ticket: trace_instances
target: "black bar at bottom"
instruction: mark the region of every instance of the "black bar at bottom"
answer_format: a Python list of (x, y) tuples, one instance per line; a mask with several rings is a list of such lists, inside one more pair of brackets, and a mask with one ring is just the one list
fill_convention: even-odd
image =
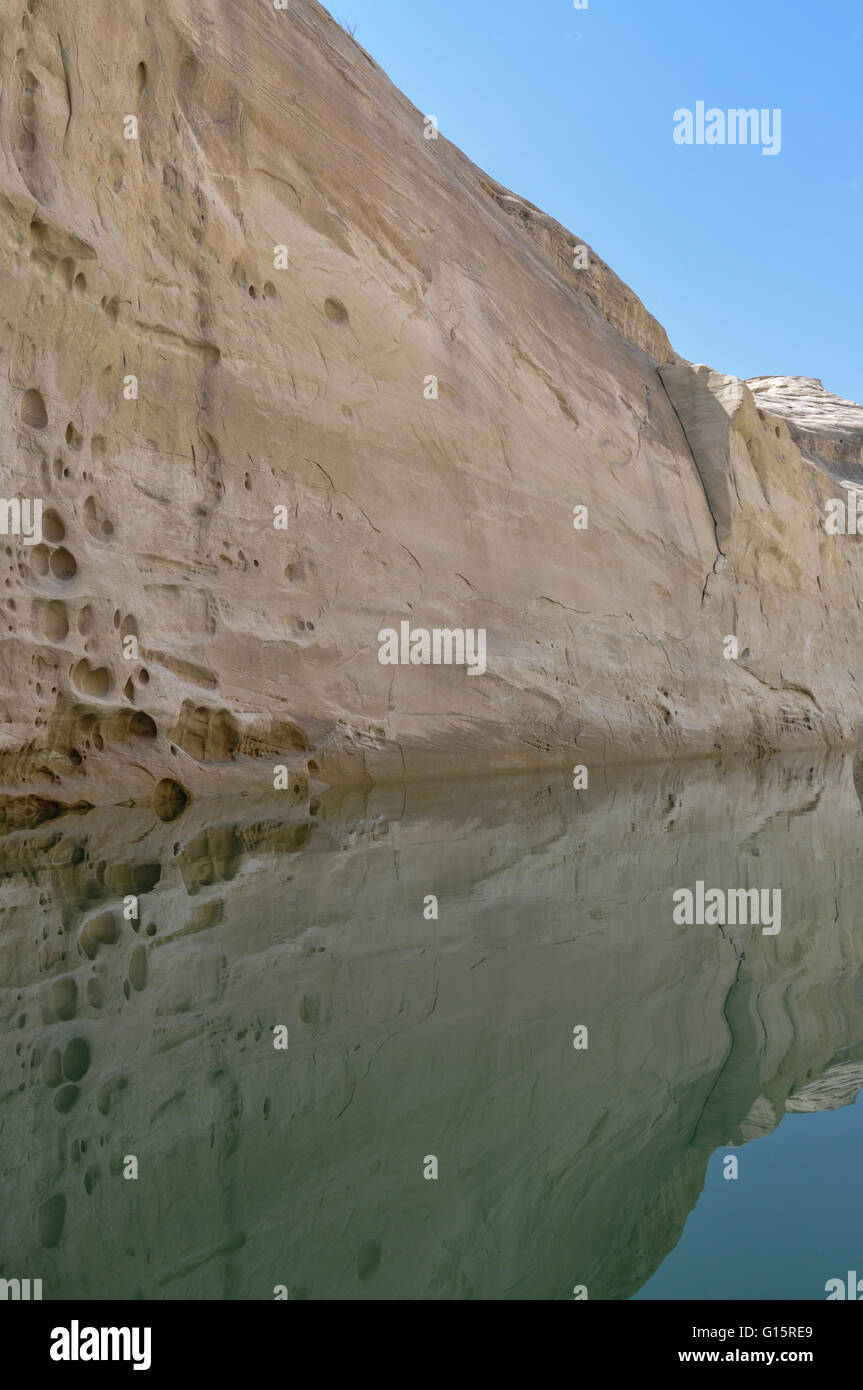
[[(13, 1347), (20, 1360), (15, 1371), (47, 1372), (51, 1380), (108, 1369), (113, 1373), (148, 1375), (181, 1372), (248, 1375), (301, 1353), (296, 1334), (315, 1328), (314, 1304), (303, 1302), (46, 1302), (40, 1303), (6, 1302), (0, 1305), (0, 1322), (8, 1350)], [(549, 1314), (548, 1331), (562, 1330), (581, 1366), (589, 1355), (594, 1366), (609, 1371), (633, 1369), (663, 1371), (672, 1367), (798, 1366), (822, 1374), (852, 1362), (861, 1337), (859, 1318), (833, 1302), (571, 1302), (564, 1314)], [(416, 1336), (426, 1321), (432, 1347), (441, 1346), (441, 1373), (451, 1370), (452, 1348), (437, 1339), (446, 1331), (439, 1312), (412, 1314), (408, 1303), (400, 1305), (398, 1332)], [(367, 1342), (339, 1342), (360, 1372)], [(435, 1358), (426, 1346), (419, 1360), (427, 1374)], [(353, 1314), (345, 1324), (342, 1304), (338, 1318), (342, 1335), (351, 1329)], [(483, 1359), (494, 1362), (494, 1348), (484, 1343)], [(375, 1331), (364, 1318), (357, 1332)], [(327, 1313), (321, 1329), (333, 1331)]]

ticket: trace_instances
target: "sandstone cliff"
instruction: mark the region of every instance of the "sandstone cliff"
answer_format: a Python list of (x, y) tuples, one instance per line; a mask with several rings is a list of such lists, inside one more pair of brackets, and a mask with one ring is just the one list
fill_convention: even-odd
[[(0, 227), (3, 497), (44, 501), (42, 542), (4, 536), (0, 821), (34, 823), (64, 805), (158, 798), (169, 816), (186, 796), (272, 785), (274, 764), (287, 766), (294, 800), (325, 783), (557, 764), (840, 743), (855, 735), (863, 661), (854, 636), (863, 594), (855, 537), (826, 534), (823, 504), (862, 461), (863, 411), (789, 379), (741, 382), (680, 360), (643, 304), (580, 239), (479, 171), (395, 89), (370, 56), (312, 0), (294, 0), (289, 11), (217, 0), (154, 0), (146, 7), (12, 0), (0, 18)], [(379, 664), (378, 631), (400, 624), (487, 630), (488, 670)], [(587, 529), (572, 526), (577, 505), (588, 507)], [(738, 659), (723, 655), (726, 636), (737, 636)]]

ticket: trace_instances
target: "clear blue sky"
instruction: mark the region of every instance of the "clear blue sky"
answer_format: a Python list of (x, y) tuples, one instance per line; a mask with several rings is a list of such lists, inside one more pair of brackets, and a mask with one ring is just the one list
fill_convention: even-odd
[[(438, 116), (441, 133), (461, 147), (475, 163), (588, 242), (639, 295), (684, 356), (741, 377), (782, 373), (818, 377), (837, 394), (863, 403), (863, 8), (858, 0), (593, 0), (578, 12), (568, 0), (330, 0), (329, 12), (355, 28), (358, 40), (422, 112)], [(759, 147), (679, 146), (673, 142), (673, 111), (701, 100), (710, 108), (782, 108), (782, 149), (777, 156), (764, 156)]]

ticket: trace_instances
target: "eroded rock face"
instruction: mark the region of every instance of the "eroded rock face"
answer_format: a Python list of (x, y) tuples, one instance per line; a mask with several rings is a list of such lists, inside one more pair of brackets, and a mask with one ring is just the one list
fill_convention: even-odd
[[(481, 173), (427, 123), (359, 46), (312, 0), (295, 0), (289, 11), (210, 0), (154, 0), (145, 10), (18, 0), (0, 19), (0, 282), (8, 342), (0, 382), (3, 496), (43, 502), (41, 537), (3, 536), (0, 791), (70, 803), (152, 799), (166, 780), (189, 796), (271, 785), (277, 763), (298, 795), (320, 783), (780, 746), (854, 737), (863, 659), (849, 636), (862, 594), (854, 538), (825, 535), (822, 506), (836, 488), (822, 429), (808, 450), (798, 399), (684, 364), (640, 301), (579, 238)], [(404, 620), (420, 627), (487, 631), (487, 671), (472, 678), (463, 666), (382, 666), (377, 633)], [(724, 658), (726, 635), (738, 635), (740, 660)], [(588, 507), (588, 529), (573, 529), (575, 506)]]
[(835, 465), (858, 470), (850, 475), (858, 480), (863, 476), (863, 407), (838, 397), (826, 390), (820, 380), (801, 377), (762, 377), (753, 379), (747, 383), (761, 409), (784, 420), (794, 438), (807, 458), (832, 473)]

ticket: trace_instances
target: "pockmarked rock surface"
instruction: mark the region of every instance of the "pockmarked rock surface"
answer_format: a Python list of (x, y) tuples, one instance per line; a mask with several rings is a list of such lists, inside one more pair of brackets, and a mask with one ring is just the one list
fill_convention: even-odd
[[(479, 171), (394, 87), (376, 63), (314, 0), (294, 0), (289, 9), (220, 0), (156, 0), (144, 7), (13, 0), (0, 17), (0, 429), (4, 500), (43, 502), (41, 538), (15, 533), (9, 507), (2, 556), (0, 822), (31, 825), (78, 803), (153, 802), (169, 817), (190, 796), (273, 787), (273, 766), (286, 767), (286, 793), (300, 803), (327, 784), (574, 763), (774, 749), (854, 739), (863, 669), (856, 629), (863, 589), (856, 537), (826, 534), (823, 507), (863, 450), (863, 411), (780, 377), (745, 383), (684, 362), (640, 301), (580, 239)], [(381, 664), (378, 633), (406, 621), (417, 628), (485, 631), (487, 666)]]

